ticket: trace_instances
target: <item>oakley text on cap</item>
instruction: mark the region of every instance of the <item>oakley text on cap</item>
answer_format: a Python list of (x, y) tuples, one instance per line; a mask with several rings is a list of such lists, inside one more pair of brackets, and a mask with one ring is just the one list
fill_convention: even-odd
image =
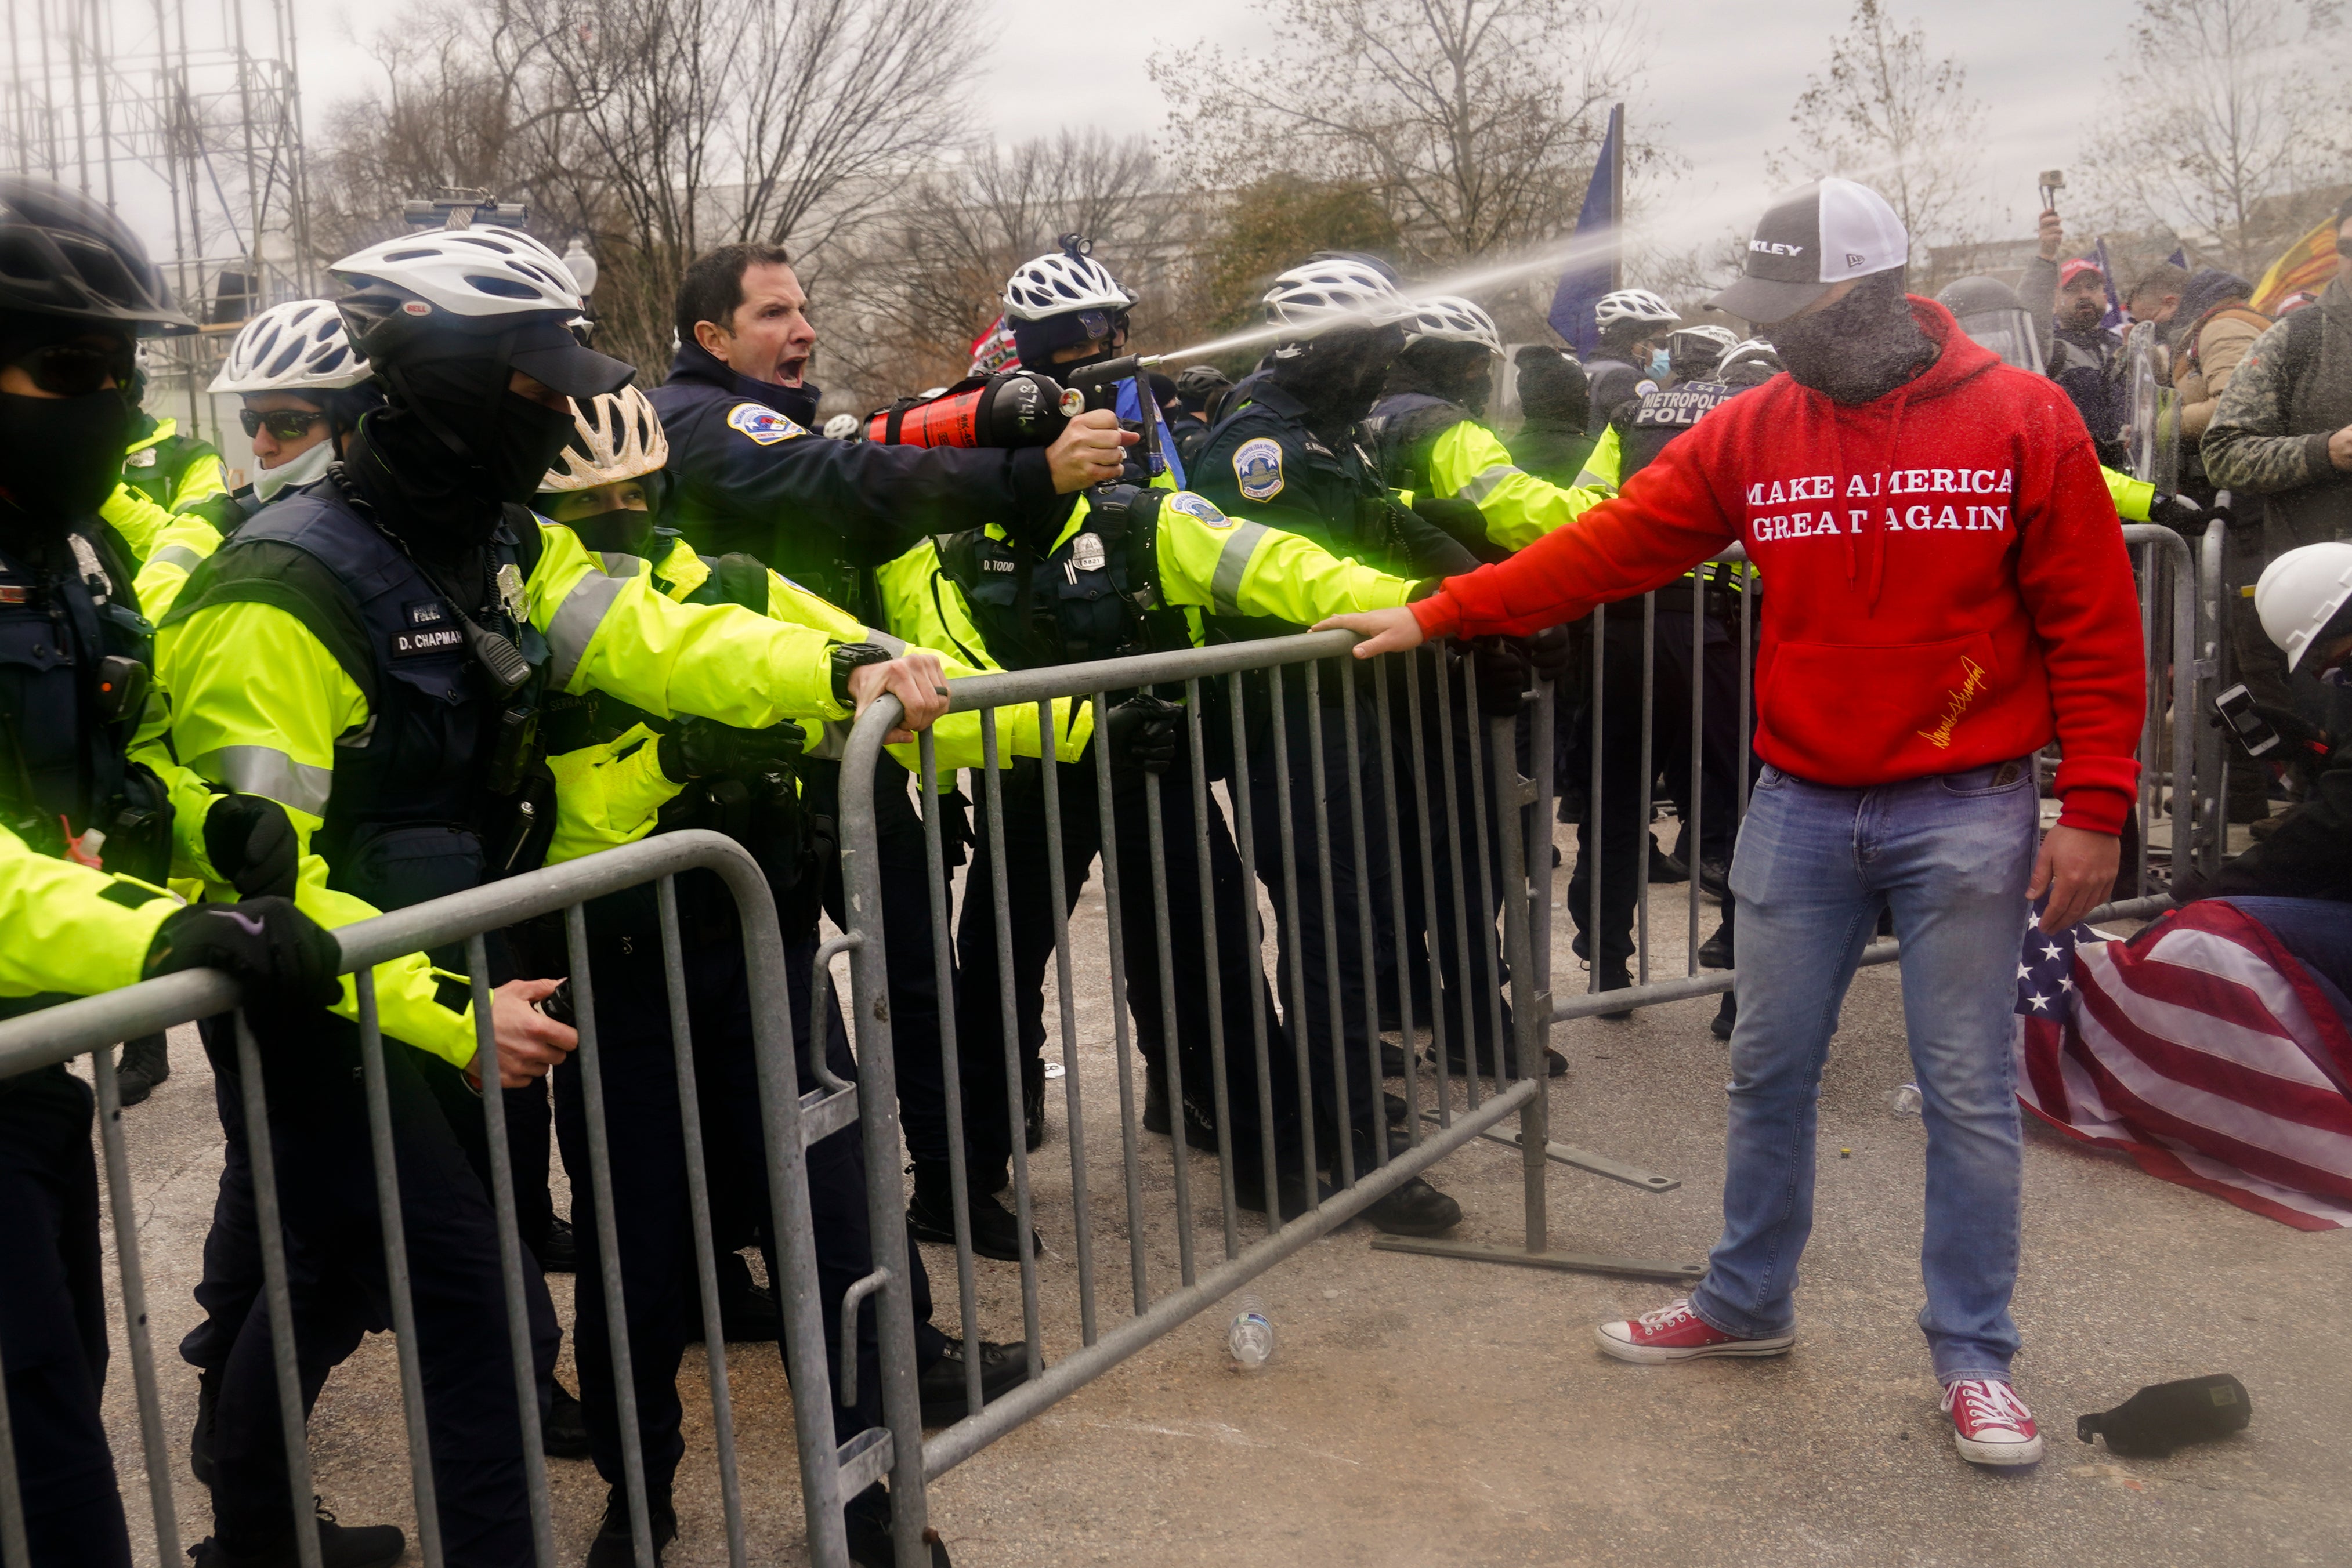
[(1717, 309), (1753, 321), (1770, 323), (1792, 317), (1840, 282), (1903, 267), (1908, 259), (1908, 235), (1893, 210), (1874, 190), (1851, 181), (1829, 177), (1779, 200), (1759, 219), (1745, 256), (1742, 277), (1710, 301)]

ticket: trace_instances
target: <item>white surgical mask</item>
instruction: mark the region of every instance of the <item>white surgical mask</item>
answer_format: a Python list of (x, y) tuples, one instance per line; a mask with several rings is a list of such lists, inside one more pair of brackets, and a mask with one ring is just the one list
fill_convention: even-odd
[(320, 441), (290, 460), (275, 467), (258, 470), (254, 482), (255, 494), (259, 503), (268, 504), (281, 491), (311, 484), (324, 477), (327, 468), (336, 458), (335, 442), (331, 438)]

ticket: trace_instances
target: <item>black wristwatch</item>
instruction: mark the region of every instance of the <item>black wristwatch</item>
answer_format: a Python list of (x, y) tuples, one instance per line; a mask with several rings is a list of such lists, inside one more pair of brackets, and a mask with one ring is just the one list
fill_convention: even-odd
[(888, 650), (870, 642), (835, 645), (830, 653), (832, 693), (837, 704), (846, 709), (854, 706), (849, 689), (850, 675), (856, 669), (867, 665), (888, 662), (896, 656)]

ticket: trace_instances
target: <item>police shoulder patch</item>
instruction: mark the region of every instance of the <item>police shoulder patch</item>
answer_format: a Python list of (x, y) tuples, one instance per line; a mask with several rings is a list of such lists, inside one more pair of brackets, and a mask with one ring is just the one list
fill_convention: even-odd
[(1232, 460), (1238, 488), (1244, 497), (1253, 501), (1266, 501), (1282, 491), (1285, 482), (1282, 468), (1282, 449), (1280, 444), (1272, 438), (1259, 437), (1245, 442), (1236, 450)]
[(728, 424), (758, 444), (772, 444), (807, 434), (805, 429), (789, 418), (761, 404), (747, 402), (736, 404), (726, 416)]
[(1208, 527), (1221, 529), (1232, 528), (1236, 522), (1206, 498), (1190, 491), (1179, 490), (1169, 495), (1164, 503), (1166, 507), (1196, 518)]

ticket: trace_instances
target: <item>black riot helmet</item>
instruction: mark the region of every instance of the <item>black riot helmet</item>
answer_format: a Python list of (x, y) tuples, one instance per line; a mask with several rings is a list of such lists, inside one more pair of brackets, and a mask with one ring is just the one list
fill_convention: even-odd
[(104, 205), (52, 182), (30, 176), (0, 175), (0, 313), (45, 317), (138, 334), (194, 332), (196, 325), (175, 306), (164, 279), (136, 236)]
[(2036, 327), (2011, 287), (1994, 277), (1980, 275), (1955, 280), (1937, 296), (1937, 302), (1952, 312), (1963, 332), (1976, 343), (1998, 355), (2009, 365), (2043, 374), (2045, 367)]

